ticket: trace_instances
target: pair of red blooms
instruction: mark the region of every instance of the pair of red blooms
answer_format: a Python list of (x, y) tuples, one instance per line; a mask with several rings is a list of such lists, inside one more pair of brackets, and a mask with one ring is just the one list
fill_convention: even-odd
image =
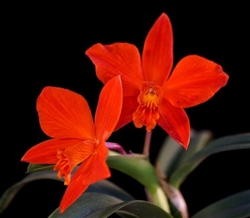
[[(105, 142), (113, 131), (132, 121), (138, 128), (145, 126), (147, 131), (153, 130), (157, 123), (175, 140), (187, 149), (190, 136), (190, 127), (189, 120), (183, 108), (191, 107), (208, 100), (222, 87), (227, 83), (228, 75), (224, 73), (221, 66), (200, 56), (192, 55), (183, 58), (175, 67), (170, 75), (173, 63), (173, 37), (171, 24), (167, 15), (163, 13), (156, 21), (146, 37), (141, 58), (139, 51), (134, 45), (127, 43), (116, 43), (109, 45), (96, 44), (87, 50), (86, 54), (95, 65), (97, 77), (105, 84), (101, 92), (94, 120), (87, 102), (83, 97), (67, 89), (52, 87), (45, 87), (37, 99), (37, 109), (41, 128), (51, 139), (38, 144), (28, 150), (22, 158), (23, 161), (35, 164), (55, 164), (54, 170), (58, 170), (58, 178), (64, 177), (67, 188), (60, 204), (61, 213), (73, 203), (87, 188), (92, 183), (110, 177), (110, 172), (106, 162), (108, 151)], [(71, 172), (78, 164), (81, 164), (75, 173), (71, 179)]]

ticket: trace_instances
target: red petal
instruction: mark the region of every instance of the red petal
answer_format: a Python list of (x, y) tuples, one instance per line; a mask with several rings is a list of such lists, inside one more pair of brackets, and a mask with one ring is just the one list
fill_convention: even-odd
[(116, 76), (105, 84), (100, 94), (95, 116), (96, 134), (97, 139), (106, 141), (106, 140), (114, 130), (115, 127), (120, 117), (122, 106), (122, 99), (123, 97), (121, 81), (120, 76)]
[[(121, 75), (123, 82), (127, 82), (133, 86), (138, 86), (138, 83), (142, 81), (143, 78), (141, 70), (141, 64), (140, 55), (137, 48), (133, 45), (128, 43), (116, 43), (109, 45), (103, 45), (99, 43), (94, 45), (86, 51), (86, 55), (92, 60), (96, 67), (96, 72), (99, 79), (105, 84), (108, 80), (117, 75)], [(97, 69), (99, 68), (103, 69), (100, 71)]]
[(189, 120), (185, 112), (182, 108), (177, 108), (173, 106), (165, 99), (163, 99), (159, 108), (160, 117), (158, 121), (157, 121), (160, 126), (175, 140), (179, 143), (186, 149), (188, 148), (189, 141), (190, 137), (190, 125)]
[(101, 143), (99, 146), (98, 151), (95, 155), (92, 155), (82, 163), (73, 176), (73, 177), (68, 186), (60, 204), (60, 212), (63, 213), (71, 204), (75, 202), (88, 187), (91, 184), (100, 180), (110, 177), (110, 172), (108, 167), (107, 166), (106, 162), (106, 158), (108, 154), (108, 150), (104, 144), (105, 143)]
[(75, 166), (79, 164), (87, 158), (94, 153), (96, 144), (94, 143), (96, 142), (89, 140), (87, 140), (69, 147), (65, 150), (65, 153), (73, 166), (74, 164)]
[(56, 157), (57, 152), (57, 149), (61, 148), (65, 148), (74, 145), (78, 144), (82, 144), (82, 142), (77, 139), (51, 139), (38, 144), (29, 149), (24, 155), (21, 160), (22, 161), (31, 163), (36, 164), (55, 164), (58, 160), (57, 155)]
[[(123, 79), (122, 80), (123, 96), (138, 96), (139, 90), (140, 82), (136, 83), (136, 85), (135, 86), (135, 81), (132, 82), (132, 81), (129, 82)], [(109, 80), (114, 77), (110, 77), (110, 71), (106, 69), (99, 66), (96, 67), (97, 76), (100, 75), (104, 78), (102, 79), (101, 80), (99, 76), (99, 79), (105, 83), (109, 81)]]
[[(128, 96), (123, 98), (123, 105), (121, 113), (120, 118), (115, 128), (116, 131), (125, 125), (132, 121), (133, 114), (136, 110), (138, 106), (139, 105), (137, 100), (137, 96)], [(139, 93), (138, 94), (139, 96)]]
[(164, 97), (168, 99), (174, 106), (184, 108), (191, 107), (206, 101), (210, 98), (222, 87), (226, 84), (228, 79), (228, 75), (224, 73), (221, 66), (209, 60), (199, 56), (195, 55), (189, 55), (181, 60), (177, 65), (174, 70), (171, 76), (164, 86)]
[(144, 45), (142, 60), (143, 71), (144, 75), (146, 81), (150, 81), (154, 82), (159, 85), (162, 85), (169, 75), (172, 67), (173, 59), (173, 37), (171, 24), (169, 19), (167, 15), (163, 13), (157, 20), (152, 27), (149, 32), (146, 38)]
[(40, 124), (43, 131), (49, 136), (53, 138), (67, 138), (90, 139), (95, 139), (94, 131), (94, 127), (91, 112), (88, 105), (87, 101), (80, 95), (69, 90), (61, 88), (53, 87), (45, 87), (42, 92), (38, 98), (37, 103), (37, 109), (39, 117)]

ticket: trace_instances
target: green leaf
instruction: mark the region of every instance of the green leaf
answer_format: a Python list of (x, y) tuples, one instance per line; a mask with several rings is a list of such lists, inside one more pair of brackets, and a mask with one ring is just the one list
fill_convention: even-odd
[(205, 148), (201, 150), (191, 157), (178, 167), (178, 169), (174, 171), (170, 177), (169, 183), (178, 188), (187, 176), (190, 173), (206, 158), (210, 155), (221, 152), (226, 151), (241, 149), (250, 149), (250, 133), (246, 133), (248, 134), (243, 134), (224, 137), (210, 142)]
[(158, 178), (160, 178), (160, 182), (170, 202), (171, 214), (174, 214), (174, 217), (179, 218), (183, 217), (188, 217), (187, 205), (182, 195), (179, 190), (167, 183), (167, 178), (184, 162), (191, 157), (195, 155), (198, 151), (202, 149), (210, 139), (212, 135), (210, 131), (205, 131), (197, 132), (193, 130), (191, 132), (191, 137), (188, 150), (184, 150), (182, 146), (181, 146), (171, 138), (169, 136), (163, 145), (158, 155), (156, 162), (156, 167), (158, 175)]
[(178, 162), (180, 158), (182, 153), (185, 151), (183, 147), (178, 143), (170, 137), (168, 136), (165, 140), (158, 154), (155, 164), (158, 170), (165, 175), (169, 176), (174, 169)]
[(125, 211), (119, 210), (120, 211), (116, 211), (116, 215), (117, 213), (120, 217), (125, 218), (138, 218), (138, 216), (137, 216)]
[(157, 169), (159, 169), (162, 173), (168, 177), (184, 162), (191, 157), (205, 146), (208, 141), (212, 136), (211, 132), (205, 130), (200, 132), (197, 132), (194, 130), (191, 131), (191, 136), (189, 145), (188, 150), (186, 150), (179, 144), (170, 137), (167, 137), (160, 150), (157, 157), (156, 162)]
[[(4, 192), (0, 199), (0, 214), (4, 211), (18, 192), (22, 187), (28, 183), (36, 180), (45, 179), (49, 179), (61, 181), (63, 182), (63, 179), (59, 179), (56, 172), (49, 170), (47, 171), (37, 172), (30, 174), (24, 178), (24, 179), (17, 183), (13, 185), (8, 189)], [(125, 191), (110, 181), (104, 180), (97, 182), (89, 186), (86, 192), (97, 192), (111, 195), (125, 201), (133, 200), (134, 198), (129, 194)]]
[[(142, 155), (127, 156), (115, 155), (114, 153), (114, 156), (109, 156), (107, 159), (107, 163), (109, 167), (120, 171), (130, 176), (138, 181), (150, 190), (155, 191), (159, 185), (158, 180), (156, 176), (154, 167), (151, 164), (146, 157)], [(54, 168), (53, 167), (53, 165), (43, 165), (29, 164), (27, 171), (30, 172), (37, 172), (46, 170)]]
[[(113, 183), (107, 180), (103, 180), (99, 182), (97, 182), (95, 183), (90, 186), (89, 187), (86, 191), (87, 192), (92, 192), (105, 193), (119, 198), (125, 201), (132, 200), (134, 199), (131, 195), (124, 190), (119, 187)], [(27, 171), (31, 173), (36, 172), (52, 169), (54, 165), (43, 165), (33, 164), (29, 164)], [(78, 167), (75, 167), (75, 168), (72, 173), (72, 176), (74, 173)]]
[(144, 186), (151, 192), (155, 192), (157, 189), (159, 185), (157, 177), (154, 168), (148, 160), (149, 159), (135, 157), (131, 156), (109, 156), (107, 159), (107, 163), (110, 168), (118, 170), (128, 175), (133, 178), (139, 182)]
[(50, 171), (46, 171), (42, 172), (39, 172), (31, 174), (25, 177), (24, 179), (17, 183), (13, 185), (8, 189), (4, 192), (0, 199), (0, 214), (5, 210), (11, 201), (20, 189), (26, 184), (33, 181), (41, 179), (48, 179), (59, 180), (60, 182), (60, 179), (58, 179), (56, 172)]
[(224, 151), (234, 150), (243, 149), (250, 149), (250, 133), (244, 133), (246, 134), (242, 134), (236, 135), (223, 137), (216, 140), (211, 141), (207, 146), (198, 153), (191, 159), (197, 159), (205, 157), (212, 154), (218, 153)]
[(173, 218), (160, 208), (148, 202), (144, 201), (136, 200), (127, 202), (123, 202), (116, 198), (108, 195), (95, 193), (85, 193), (73, 204), (62, 214), (59, 213), (59, 209), (56, 209), (48, 218), (104, 218), (109, 216), (113, 214), (119, 210), (121, 210), (121, 214), (125, 215), (122, 217), (137, 218), (143, 218), (147, 217), (156, 218)]
[(106, 180), (102, 180), (102, 181), (97, 182), (89, 186), (86, 192), (96, 192), (100, 193), (107, 194), (120, 199), (124, 201), (130, 201), (135, 199), (131, 196), (131, 195), (121, 188), (110, 181)]
[(120, 156), (122, 155), (114, 156), (109, 156), (107, 159), (107, 163), (109, 167), (120, 171), (133, 178), (142, 184), (146, 189), (148, 195), (153, 203), (164, 209), (165, 211), (169, 211), (169, 207), (168, 203), (167, 198), (160, 185), (156, 172), (154, 168), (146, 157), (142, 155), (138, 155), (134, 154), (133, 156)]
[(195, 214), (192, 218), (223, 218), (221, 217), (230, 218), (245, 218), (250, 216), (250, 190), (247, 190), (230, 196), (212, 204)]
[(53, 169), (54, 165), (38, 164), (29, 164), (27, 168), (27, 173), (31, 173), (36, 172), (44, 171)]
[(193, 157), (194, 155), (205, 147), (212, 138), (212, 134), (210, 131), (206, 130), (201, 131), (199, 132), (195, 132), (193, 129), (192, 134), (190, 141), (189, 147), (187, 151), (182, 152), (182, 154), (178, 163), (177, 167), (181, 165), (181, 164), (185, 162), (189, 159)]

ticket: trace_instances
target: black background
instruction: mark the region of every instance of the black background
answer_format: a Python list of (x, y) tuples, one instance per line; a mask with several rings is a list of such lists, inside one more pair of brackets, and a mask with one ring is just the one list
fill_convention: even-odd
[[(93, 112), (96, 106), (99, 93), (102, 87), (101, 82), (96, 78), (93, 65), (84, 52), (95, 43), (109, 44), (115, 42), (128, 42), (136, 45), (141, 52), (147, 32), (163, 11), (168, 14), (172, 22), (174, 37), (174, 54), (175, 64), (183, 57), (189, 54), (197, 54), (205, 57), (221, 65), (230, 78), (227, 86), (221, 89), (212, 99), (200, 105), (186, 110), (190, 118), (192, 128), (199, 130), (207, 129), (212, 131), (215, 138), (250, 131), (249, 76), (249, 16), (246, 5), (228, 3), (224, 5), (199, 3), (172, 3), (158, 4), (154, 1), (149, 4), (137, 5), (118, 2), (114, 4), (87, 3), (80, 5), (56, 3), (50, 4), (16, 4), (3, 6), (4, 17), (2, 28), (2, 58), (1, 101), (2, 125), (0, 194), (11, 185), (23, 178), (28, 164), (19, 162), (22, 155), (32, 146), (49, 138), (40, 129), (35, 108), (36, 104), (36, 99), (43, 87), (50, 85), (67, 88), (83, 95), (88, 101)], [(231, 194), (250, 188), (249, 169), (249, 163), (250, 151), (226, 152), (212, 156), (203, 162), (187, 179), (181, 187), (191, 215), (207, 205)], [(61, 183), (54, 181), (38, 181), (29, 184), (21, 190), (1, 217), (15, 217), (16, 215), (28, 217), (46, 217), (58, 206), (65, 187)], [(144, 137), (144, 129), (135, 129), (131, 124), (111, 135), (110, 141), (118, 142), (124, 146), (127, 151), (142, 152)], [(112, 180), (139, 199), (144, 199), (143, 189), (140, 185), (131, 179), (117, 172), (113, 172)], [(153, 140), (151, 148), (151, 159), (153, 163), (166, 134), (158, 126), (153, 133)]]

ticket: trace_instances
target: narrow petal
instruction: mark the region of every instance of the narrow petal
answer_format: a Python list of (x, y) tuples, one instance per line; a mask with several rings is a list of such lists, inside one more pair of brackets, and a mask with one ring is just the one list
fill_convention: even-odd
[(149, 32), (145, 40), (142, 58), (143, 74), (144, 72), (145, 81), (150, 81), (154, 82), (159, 85), (162, 85), (169, 75), (172, 67), (173, 61), (173, 37), (171, 24), (169, 19), (167, 15), (163, 13), (157, 20), (152, 27)]
[(138, 106), (139, 105), (137, 100), (137, 96), (128, 96), (123, 98), (123, 105), (121, 113), (120, 118), (115, 128), (116, 131), (125, 125), (132, 121), (133, 115), (133, 114), (136, 110)]
[[(121, 75), (123, 82), (127, 82), (135, 85), (133, 86), (138, 86), (137, 84), (142, 81), (143, 77), (142, 75), (140, 55), (138, 49), (134, 45), (127, 43), (116, 43), (109, 45), (103, 45), (99, 43), (89, 48), (86, 52), (86, 54), (92, 61), (97, 68), (96, 72), (99, 79), (105, 84), (108, 80), (117, 75)], [(105, 70), (98, 71), (98, 66)]]
[(95, 154), (93, 154), (94, 157), (91, 164), (92, 168), (89, 170), (88, 179), (87, 179), (91, 184), (103, 179), (109, 178), (111, 175), (108, 165), (106, 164), (106, 160), (108, 156), (108, 149), (105, 144), (105, 142), (101, 142), (98, 146), (97, 150)]
[(43, 131), (49, 136), (53, 138), (67, 138), (90, 139), (94, 139), (94, 127), (91, 112), (88, 105), (87, 101), (80, 95), (69, 90), (61, 88), (53, 87), (45, 87), (42, 91), (38, 98), (37, 103), (37, 109), (39, 117), (40, 124)]
[(170, 136), (171, 137), (179, 143), (187, 150), (188, 146), (190, 138), (190, 125), (188, 117), (185, 112), (182, 108), (177, 108), (173, 106), (165, 99), (163, 99), (160, 106), (159, 107), (160, 119), (159, 117), (158, 123)]
[(224, 73), (221, 66), (209, 60), (199, 56), (195, 55), (189, 55), (181, 60), (177, 65), (174, 70), (171, 76), (164, 86), (164, 97), (168, 99), (174, 106), (184, 108), (191, 107), (206, 101), (210, 98), (222, 87), (227, 83), (229, 76), (225, 73)]
[(97, 139), (106, 141), (106, 140), (114, 130), (115, 127), (120, 117), (122, 106), (122, 99), (123, 97), (121, 80), (120, 76), (116, 76), (108, 82), (105, 85), (102, 90), (100, 94), (98, 103), (95, 116), (96, 134)]
[(51, 139), (38, 144), (29, 149), (24, 155), (21, 160), (22, 161), (31, 163), (36, 164), (54, 164), (58, 161), (57, 154), (57, 150), (59, 149), (63, 149), (76, 144), (83, 143), (79, 140), (75, 139)]
[(108, 167), (106, 163), (106, 158), (108, 154), (108, 150), (104, 144), (105, 143), (101, 143), (97, 153), (94, 155), (92, 155), (82, 163), (73, 176), (71, 181), (68, 186), (60, 204), (60, 212), (63, 213), (71, 204), (75, 202), (88, 187), (91, 184), (100, 180), (110, 177), (110, 172)]

